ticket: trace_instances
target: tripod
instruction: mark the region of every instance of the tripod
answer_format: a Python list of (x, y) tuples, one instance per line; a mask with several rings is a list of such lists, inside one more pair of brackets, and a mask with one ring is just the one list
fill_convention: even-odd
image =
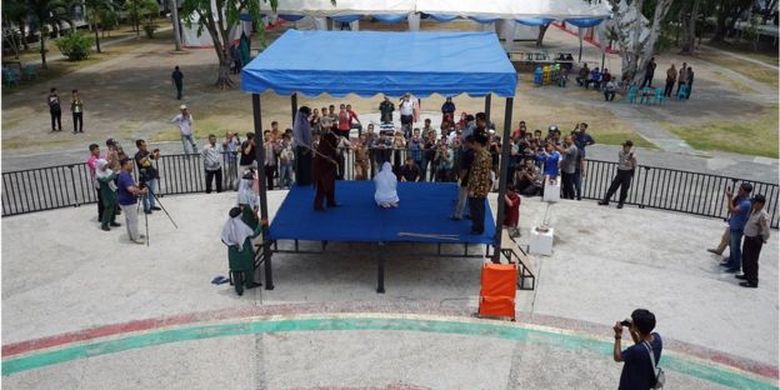
[(177, 229), (178, 227), (177, 225), (171, 216), (163, 205), (160, 200), (153, 192), (149, 191), (147, 195), (151, 195), (155, 200), (155, 201), (165, 213), (168, 218), (175, 228)]
[[(160, 201), (160, 200), (152, 191), (148, 191), (145, 197), (152, 196), (160, 207), (165, 213), (168, 218), (175, 228), (178, 229), (177, 225), (167, 210)], [(148, 213), (144, 212), (145, 226), (146, 238), (146, 242), (147, 248), (149, 245), (149, 236)], [(137, 211), (140, 210), (141, 204), (143, 202), (139, 202), (137, 207)]]

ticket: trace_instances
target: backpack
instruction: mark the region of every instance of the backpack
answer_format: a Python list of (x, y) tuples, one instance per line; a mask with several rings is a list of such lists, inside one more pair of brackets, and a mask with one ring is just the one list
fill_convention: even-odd
[(656, 366), (656, 364), (653, 350), (649, 343), (645, 340), (643, 343), (649, 354), (651, 362), (654, 375), (655, 383), (650, 387), (653, 389), (662, 389), (665, 383), (665, 374), (662, 368)]

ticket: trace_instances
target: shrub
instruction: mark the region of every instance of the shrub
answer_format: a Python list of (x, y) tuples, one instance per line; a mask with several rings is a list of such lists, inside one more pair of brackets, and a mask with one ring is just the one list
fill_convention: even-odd
[(151, 39), (154, 38), (154, 33), (157, 29), (159, 25), (148, 23), (144, 24), (143, 28), (146, 34), (147, 38)]
[(85, 34), (71, 31), (63, 37), (55, 42), (59, 50), (71, 61), (80, 61), (88, 58), (93, 44), (93, 38)]

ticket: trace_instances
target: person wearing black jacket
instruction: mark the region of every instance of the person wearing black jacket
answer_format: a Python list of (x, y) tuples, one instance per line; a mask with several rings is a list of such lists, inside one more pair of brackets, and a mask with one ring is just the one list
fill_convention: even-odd
[[(50, 93), (47, 98), (47, 103), (50, 109), (51, 123), (52, 131), (62, 131), (61, 118), (61, 106), (60, 99), (57, 93), (57, 88), (51, 88)], [(56, 129), (55, 126), (55, 121), (56, 123)]]

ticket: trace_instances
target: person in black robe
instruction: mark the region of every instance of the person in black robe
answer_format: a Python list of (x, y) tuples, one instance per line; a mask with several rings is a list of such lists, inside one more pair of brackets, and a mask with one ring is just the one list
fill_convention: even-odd
[(327, 207), (334, 207), (338, 206), (335, 199), (335, 183), (338, 165), (339, 152), (337, 148), (339, 139), (333, 132), (329, 131), (322, 136), (318, 146), (313, 160), (313, 176), (316, 192), (314, 203), (314, 207), (315, 211), (324, 211), (323, 200), (327, 199)]

